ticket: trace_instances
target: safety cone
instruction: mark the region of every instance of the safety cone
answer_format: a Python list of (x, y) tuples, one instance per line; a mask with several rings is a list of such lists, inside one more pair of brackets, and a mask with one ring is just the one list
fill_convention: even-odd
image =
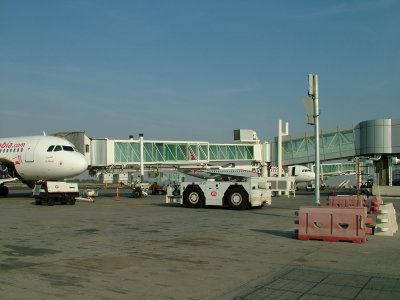
[(119, 201), (119, 190), (117, 186), (116, 195), (116, 201)]

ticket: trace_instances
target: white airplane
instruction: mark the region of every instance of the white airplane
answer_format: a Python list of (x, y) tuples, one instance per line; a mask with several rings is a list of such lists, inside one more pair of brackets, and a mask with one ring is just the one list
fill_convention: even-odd
[[(251, 177), (257, 177), (261, 176), (260, 170), (251, 166), (236, 166), (232, 163), (229, 164), (222, 166), (199, 166), (183, 167), (179, 168), (179, 171), (191, 176), (204, 179), (227, 180), (240, 180), (244, 178)], [(296, 183), (303, 182), (309, 182), (315, 180), (315, 173), (308, 168), (300, 165), (295, 165), (293, 166), (289, 166), (287, 174), (294, 177)], [(274, 177), (278, 176), (278, 167), (271, 167), (269, 176)], [(286, 174), (283, 170), (281, 174)]]
[[(300, 165), (292, 165), (294, 166), (289, 166), (287, 167), (287, 171), (286, 173), (283, 169), (281, 173), (282, 174), (288, 174), (288, 176), (292, 176), (295, 177), (295, 181), (296, 183), (305, 182), (310, 182), (315, 180), (315, 173), (313, 172), (307, 167)], [(270, 176), (278, 176), (278, 167), (273, 165), (270, 169)]]
[(0, 195), (4, 196), (8, 195), (8, 189), (4, 184), (11, 181), (20, 180), (32, 188), (37, 180), (59, 180), (76, 176), (82, 173), (87, 169), (88, 165), (86, 158), (76, 150), (73, 144), (62, 138), (51, 136), (29, 136), (23, 137), (0, 138), (0, 162), (1, 166), (0, 183)]

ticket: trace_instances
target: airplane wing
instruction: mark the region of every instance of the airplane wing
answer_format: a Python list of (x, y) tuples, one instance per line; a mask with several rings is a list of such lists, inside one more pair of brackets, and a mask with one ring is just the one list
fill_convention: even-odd
[(225, 169), (222, 169), (218, 171), (210, 170), (206, 171), (216, 180), (242, 181), (246, 179), (244, 178), (254, 177), (258, 177), (259, 175), (258, 173), (253, 171), (242, 169), (237, 169), (229, 170), (229, 168)]
[(223, 166), (224, 167), (216, 166), (194, 166), (190, 167), (180, 168), (177, 170), (188, 175), (199, 178), (204, 179), (213, 179), (219, 181), (231, 180), (232, 181), (241, 181), (245, 178), (254, 176), (258, 176), (258, 174), (252, 171), (241, 169), (236, 169), (232, 167), (228, 166), (227, 167)]
[(206, 167), (197, 165), (195, 166), (182, 166), (176, 169), (180, 172), (197, 178), (205, 179), (209, 179), (213, 177), (209, 172), (204, 172), (205, 169), (206, 171)]

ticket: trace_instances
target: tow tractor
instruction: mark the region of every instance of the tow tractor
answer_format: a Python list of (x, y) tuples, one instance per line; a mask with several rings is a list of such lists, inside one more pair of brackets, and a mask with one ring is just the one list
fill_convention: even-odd
[(60, 182), (50, 181), (38, 181), (35, 185), (33, 191), (33, 196), (35, 199), (35, 205), (48, 204), (46, 205), (51, 206), (58, 202), (62, 204), (67, 204), (74, 205), (76, 201), (75, 197), (79, 197), (79, 191), (77, 183)]
[(227, 206), (231, 209), (238, 210), (253, 207), (260, 207), (271, 204), (271, 184), (261, 177), (250, 177), (243, 178), (239, 181), (232, 180), (230, 181), (217, 181), (214, 179), (210, 179), (200, 182), (185, 182), (175, 185), (167, 186), (166, 203), (178, 203), (186, 206), (190, 208), (200, 208), (208, 205), (221, 206)]

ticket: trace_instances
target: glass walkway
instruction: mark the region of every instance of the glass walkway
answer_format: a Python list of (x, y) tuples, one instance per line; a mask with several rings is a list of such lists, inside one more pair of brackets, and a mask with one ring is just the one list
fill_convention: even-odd
[[(143, 141), (143, 162), (146, 164), (164, 165), (179, 164), (192, 164), (229, 161), (229, 162), (242, 161), (253, 161), (258, 159), (255, 152), (255, 145), (251, 144), (211, 144), (207, 142), (192, 142), (150, 141)], [(113, 164), (140, 164), (140, 141), (110, 141), (108, 142), (113, 142), (114, 155)]]

